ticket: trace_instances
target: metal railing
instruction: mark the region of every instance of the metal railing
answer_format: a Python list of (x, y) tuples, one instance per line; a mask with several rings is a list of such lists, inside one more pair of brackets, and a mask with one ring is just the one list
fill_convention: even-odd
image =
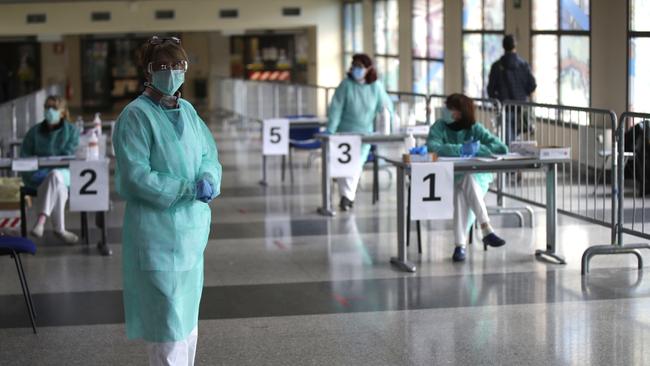
[(0, 146), (2, 149), (2, 155), (11, 149), (11, 145), (22, 139), (30, 128), (44, 119), (44, 104), (48, 95), (61, 95), (63, 88), (61, 85), (52, 85), (34, 92), (7, 102), (0, 104)]
[(393, 102), (393, 106), (394, 112), (400, 122), (399, 125), (394, 125), (393, 128), (397, 130), (401, 130), (405, 127), (426, 124), (430, 124), (430, 116), (427, 112), (429, 99), (427, 95), (407, 92), (387, 92)]
[(276, 118), (295, 115), (313, 115), (318, 116), (326, 115), (327, 107), (333, 88), (319, 86), (266, 81), (253, 81), (229, 78), (215, 78), (216, 87), (217, 91), (214, 104), (217, 108), (230, 114), (234, 117), (245, 120), (260, 121), (270, 118)]
[[(615, 113), (610, 110), (507, 101), (503, 105), (502, 119), (503, 127), (497, 130), (498, 134), (503, 140), (520, 141), (535, 141), (538, 146), (558, 146), (570, 148), (571, 162), (558, 164), (557, 205), (560, 213), (611, 229), (611, 242), (615, 243), (616, 201), (615, 165), (616, 129), (617, 118)], [(544, 190), (546, 186), (544, 172), (522, 172), (503, 175), (498, 194), (540, 207), (546, 207)]]
[(650, 161), (650, 114), (626, 112), (620, 116), (620, 122), (616, 131), (617, 143), (617, 151), (614, 155), (616, 166), (617, 189), (616, 194), (617, 205), (615, 232), (616, 240), (609, 245), (592, 246), (585, 251), (582, 258), (582, 271), (583, 275), (589, 272), (590, 259), (598, 255), (623, 254), (631, 254), (636, 256), (639, 270), (643, 267), (643, 262), (640, 249), (650, 249), (650, 244), (644, 243), (624, 244), (623, 233), (644, 239), (650, 239), (650, 224), (645, 222), (650, 219), (650, 202), (646, 202), (647, 196), (650, 192), (650, 182), (646, 179), (650, 174), (650, 167), (645, 167)]

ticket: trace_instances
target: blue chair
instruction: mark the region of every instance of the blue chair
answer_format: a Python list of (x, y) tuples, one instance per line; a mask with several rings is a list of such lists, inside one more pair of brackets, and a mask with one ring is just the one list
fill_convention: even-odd
[[(289, 159), (290, 179), (292, 184), (294, 182), (293, 161), (293, 151), (294, 149), (306, 151), (311, 151), (321, 149), (321, 142), (315, 138), (315, 135), (321, 132), (321, 127), (291, 127), (289, 133)], [(284, 164), (283, 163), (282, 177), (284, 181)]]
[(14, 259), (22, 289), (23, 295), (27, 306), (30, 319), (34, 334), (37, 334), (36, 329), (35, 320), (36, 316), (33, 302), (25, 274), (20, 257), (20, 253), (28, 253), (34, 255), (36, 252), (36, 245), (30, 240), (22, 237), (6, 236), (0, 236), (0, 255), (9, 255)]

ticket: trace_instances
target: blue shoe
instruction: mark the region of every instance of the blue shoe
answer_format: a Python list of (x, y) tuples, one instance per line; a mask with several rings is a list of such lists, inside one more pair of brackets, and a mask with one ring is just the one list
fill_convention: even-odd
[(456, 262), (461, 262), (465, 261), (466, 257), (466, 251), (464, 247), (459, 247), (457, 246), (454, 251), (452, 258), (453, 261)]
[(482, 240), (484, 244), (485, 245), (493, 247), (500, 247), (506, 244), (506, 241), (499, 237), (495, 234), (493, 233), (489, 233), (491, 234), (486, 235)]

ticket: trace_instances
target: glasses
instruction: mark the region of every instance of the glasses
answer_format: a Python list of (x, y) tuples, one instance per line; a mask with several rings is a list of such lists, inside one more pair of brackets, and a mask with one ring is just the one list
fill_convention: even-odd
[(172, 63), (154, 62), (149, 63), (148, 68), (150, 73), (158, 71), (169, 71), (167, 70), (176, 71), (181, 71), (186, 72), (188, 68), (188, 61), (183, 60)]
[(149, 44), (155, 45), (159, 45), (163, 43), (168, 41), (179, 45), (181, 44), (181, 42), (180, 38), (174, 37), (164, 37), (152, 36), (149, 40)]

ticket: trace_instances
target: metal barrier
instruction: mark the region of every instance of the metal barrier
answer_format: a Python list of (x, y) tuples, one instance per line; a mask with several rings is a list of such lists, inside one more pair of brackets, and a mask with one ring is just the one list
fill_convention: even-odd
[(426, 124), (430, 124), (430, 117), (428, 110), (429, 97), (427, 95), (414, 93), (402, 92), (387, 92), (393, 101), (393, 106), (395, 114), (399, 117), (400, 125), (396, 126), (394, 124), (393, 129), (400, 131), (407, 126), (412, 126)]
[[(584, 253), (582, 259), (582, 275), (588, 273), (590, 261), (594, 256), (616, 254), (631, 254), (636, 256), (639, 270), (643, 267), (643, 261), (639, 249), (650, 249), (649, 243), (624, 244), (623, 234), (628, 234), (648, 240), (650, 236), (650, 224), (646, 225), (646, 196), (650, 191), (650, 182), (646, 182), (646, 178), (650, 173), (650, 167), (646, 168), (646, 164), (650, 163), (650, 114), (626, 112), (620, 116), (620, 121), (616, 134), (618, 142), (617, 151), (612, 157), (616, 164), (615, 174), (617, 178), (618, 189), (616, 193), (617, 205), (617, 213), (615, 229), (616, 240), (610, 245), (604, 245), (589, 247)], [(626, 186), (626, 180), (630, 183), (631, 187)]]
[[(540, 146), (556, 146), (569, 147), (571, 151), (571, 162), (558, 165), (557, 204), (559, 213), (592, 223), (611, 228), (611, 242), (615, 243), (616, 201), (616, 165), (614, 157), (616, 144), (616, 114), (610, 110), (551, 105), (511, 101), (506, 101), (503, 105), (502, 121), (503, 125), (498, 131), (501, 139), (510, 134), (514, 140), (534, 140)], [(502, 178), (496, 194), (541, 207), (546, 207), (544, 190), (546, 183), (543, 173), (533, 172), (509, 173)]]
[(275, 118), (293, 115), (310, 115), (321, 116), (326, 115), (327, 107), (332, 88), (311, 85), (295, 84), (267, 81), (256, 81), (228, 78), (215, 78), (217, 94), (214, 105), (220, 110), (232, 115), (233, 117), (245, 120), (260, 121), (270, 118)]
[(50, 95), (61, 95), (63, 88), (61, 85), (53, 85), (4, 103), (0, 105), (0, 144), (3, 156), (23, 137), (32, 126), (44, 119), (44, 107), (45, 99)]

